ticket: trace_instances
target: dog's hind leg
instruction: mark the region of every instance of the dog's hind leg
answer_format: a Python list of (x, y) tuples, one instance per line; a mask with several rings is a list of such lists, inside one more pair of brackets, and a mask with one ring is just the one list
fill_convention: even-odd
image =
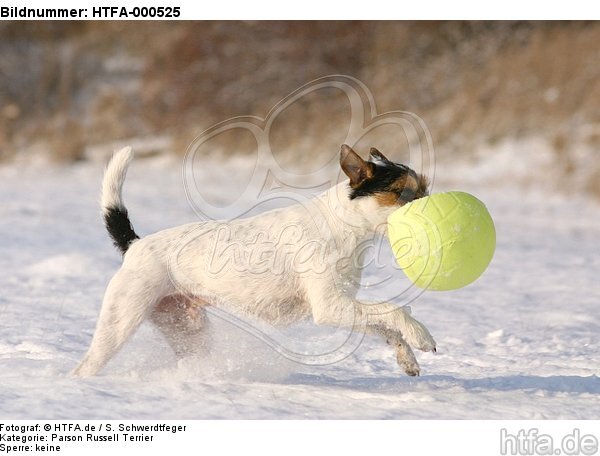
[(162, 299), (155, 307), (150, 316), (151, 320), (165, 337), (178, 358), (182, 358), (199, 354), (207, 351), (209, 343), (209, 321), (205, 311), (206, 302), (198, 298), (191, 298), (181, 294), (173, 294)]
[(164, 285), (159, 282), (151, 281), (149, 277), (141, 277), (136, 273), (121, 269), (112, 279), (106, 291), (97, 325), (91, 344), (85, 356), (77, 368), (73, 371), (74, 375), (82, 377), (93, 376), (111, 359), (139, 326), (146, 317), (148, 313), (164, 295)]

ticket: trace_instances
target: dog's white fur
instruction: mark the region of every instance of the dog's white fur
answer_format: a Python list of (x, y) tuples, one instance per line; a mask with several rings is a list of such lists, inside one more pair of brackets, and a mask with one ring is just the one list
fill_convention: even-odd
[[(89, 350), (74, 372), (78, 376), (93, 376), (106, 364), (147, 317), (157, 325), (178, 355), (185, 356), (205, 343), (206, 319), (203, 312), (207, 306), (225, 306), (247, 316), (259, 317), (273, 324), (287, 324), (309, 316), (319, 325), (349, 326), (380, 335), (396, 349), (397, 361), (409, 375), (419, 375), (419, 367), (410, 346), (426, 351), (435, 350), (435, 342), (424, 325), (412, 318), (408, 309), (389, 303), (364, 303), (355, 298), (361, 273), (357, 249), (360, 243), (372, 238), (375, 231), (397, 207), (382, 207), (371, 197), (349, 199), (350, 185), (345, 181), (329, 189), (305, 205), (296, 205), (267, 212), (253, 217), (225, 222), (216, 221), (193, 223), (155, 233), (133, 242), (125, 255), (122, 266), (110, 282), (105, 294), (96, 330)], [(102, 199), (103, 208), (114, 206), (124, 208), (121, 196), (124, 178), (132, 156), (131, 148), (125, 148), (114, 155), (105, 172)]]
[(102, 194), (101, 205), (104, 211), (110, 207), (116, 207), (124, 209), (125, 206), (122, 200), (122, 189), (128, 167), (133, 157), (133, 153), (131, 147), (125, 147), (113, 156), (109, 164), (106, 169), (103, 179), (102, 188)]

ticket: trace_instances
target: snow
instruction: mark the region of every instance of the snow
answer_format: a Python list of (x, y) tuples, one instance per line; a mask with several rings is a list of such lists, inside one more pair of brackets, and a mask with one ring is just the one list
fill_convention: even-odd
[[(308, 366), (285, 359), (265, 343), (225, 321), (213, 317), (214, 350), (203, 358), (176, 362), (162, 337), (147, 323), (98, 377), (82, 380), (69, 377), (69, 372), (83, 355), (92, 336), (104, 288), (121, 261), (102, 226), (98, 204), (103, 165), (89, 161), (66, 168), (41, 163), (0, 167), (0, 367), (0, 419), (52, 419), (334, 418), (469, 419), (597, 418), (600, 407), (600, 359), (598, 307), (600, 300), (598, 241), (600, 234), (600, 208), (584, 198), (567, 199), (555, 194), (520, 192), (518, 186), (485, 186), (469, 180), (459, 189), (473, 193), (487, 204), (496, 222), (498, 245), (494, 260), (483, 277), (468, 288), (452, 292), (426, 292), (410, 303), (414, 316), (426, 324), (438, 342), (438, 354), (416, 352), (423, 372), (421, 378), (406, 378), (396, 364), (392, 351), (377, 339), (367, 338), (346, 360), (323, 366)], [(181, 164), (172, 158), (135, 159), (125, 184), (125, 199), (137, 232), (144, 234), (197, 219), (187, 200), (181, 177)], [(201, 179), (214, 199), (227, 184), (223, 166), (243, 168), (244, 160), (208, 164)], [(318, 343), (327, 339), (328, 330), (306, 323), (277, 332), (277, 337)], [(391, 270), (376, 268), (366, 273), (365, 282), (375, 283)], [(438, 165), (436, 190), (448, 189), (440, 179), (450, 171)], [(377, 293), (386, 293), (405, 279), (398, 275)]]

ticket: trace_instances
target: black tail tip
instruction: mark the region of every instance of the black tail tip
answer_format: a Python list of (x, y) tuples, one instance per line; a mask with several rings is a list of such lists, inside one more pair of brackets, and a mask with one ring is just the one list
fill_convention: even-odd
[(113, 207), (105, 208), (104, 215), (104, 220), (106, 228), (115, 245), (124, 256), (132, 242), (140, 238), (135, 232), (128, 217), (128, 213), (125, 208)]

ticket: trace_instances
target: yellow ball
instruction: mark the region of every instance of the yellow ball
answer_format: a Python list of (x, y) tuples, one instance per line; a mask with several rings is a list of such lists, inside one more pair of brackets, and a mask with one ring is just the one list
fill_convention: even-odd
[(463, 192), (454, 191), (421, 198), (403, 206), (391, 214), (388, 219), (388, 236), (397, 262), (409, 279), (417, 286), (421, 288), (441, 291), (458, 289), (467, 286), (481, 276), (489, 264), (495, 251), (496, 235), (493, 221), (485, 205), (472, 195)]

